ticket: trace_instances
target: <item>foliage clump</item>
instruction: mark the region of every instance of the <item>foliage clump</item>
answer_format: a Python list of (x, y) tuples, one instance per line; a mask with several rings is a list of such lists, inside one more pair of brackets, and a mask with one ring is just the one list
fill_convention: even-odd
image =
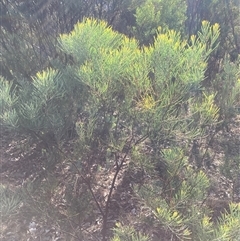
[[(34, 144), (44, 143), (41, 153), (52, 162), (54, 168), (66, 165), (72, 178), (67, 187), (71, 192), (63, 198), (76, 207), (85, 201), (83, 192), (93, 205), (91, 210), (86, 210), (86, 215), (77, 212), (85, 213), (82, 207), (75, 208), (80, 226), (87, 220), (95, 217), (97, 209), (101, 217), (102, 240), (106, 241), (109, 234), (109, 218), (116, 188), (120, 185), (118, 178), (136, 170), (141, 170), (141, 177), (126, 182), (131, 189), (132, 198), (139, 204), (135, 214), (139, 224), (149, 227), (149, 233), (131, 225), (125, 227), (117, 223), (112, 240), (151, 240), (150, 235), (161, 235), (166, 240), (232, 240), (239, 233), (239, 204), (230, 204), (228, 213), (223, 214), (215, 224), (211, 218), (211, 213), (205, 202), (211, 182), (204, 171), (204, 157), (197, 146), (198, 140), (208, 142), (218, 130), (220, 124), (227, 123), (230, 119), (233, 106), (237, 107), (240, 90), (239, 85), (237, 64), (230, 63), (226, 57), (223, 67), (223, 71), (211, 84), (211, 88), (206, 88), (205, 82), (209, 56), (217, 49), (220, 30), (219, 24), (212, 25), (207, 21), (203, 21), (199, 32), (190, 36), (189, 40), (182, 38), (181, 33), (164, 26), (160, 28), (162, 10), (155, 11), (155, 1), (148, 1), (136, 11), (136, 27), (131, 30), (139, 40), (128, 37), (113, 30), (106, 22), (89, 18), (77, 23), (69, 34), (61, 34), (58, 40), (61, 53), (71, 59), (70, 63), (62, 65), (61, 61), (56, 61), (54, 65), (33, 75), (30, 82), (23, 82), (17, 86), (1, 77), (1, 103), (0, 124), (2, 128), (29, 136)], [(96, 179), (104, 173), (109, 174), (108, 187), (102, 195)], [(70, 138), (69, 132), (74, 133), (74, 151), (68, 155), (64, 154), (64, 146)], [(226, 79), (230, 81), (229, 85), (222, 85), (220, 89), (216, 88), (217, 83), (226, 83)], [(146, 26), (142, 24), (147, 12), (150, 13)], [(179, 18), (183, 23), (184, 17), (180, 13)], [(46, 174), (41, 181), (49, 180)], [(74, 210), (69, 208), (66, 216)], [(170, 26), (177, 24), (167, 21)], [(224, 103), (220, 97), (224, 93)]]

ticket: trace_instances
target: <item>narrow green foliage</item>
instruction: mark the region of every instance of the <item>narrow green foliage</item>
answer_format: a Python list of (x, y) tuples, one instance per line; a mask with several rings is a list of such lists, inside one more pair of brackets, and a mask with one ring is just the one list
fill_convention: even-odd
[(240, 235), (240, 207), (239, 203), (237, 204), (230, 204), (229, 209), (230, 209), (229, 213), (222, 214), (222, 216), (219, 220), (218, 225), (211, 240), (217, 241), (218, 240), (237, 240)]
[(107, 26), (106, 22), (90, 19), (84, 19), (83, 22), (80, 22), (75, 25), (73, 31), (69, 34), (62, 34), (59, 41), (61, 46), (67, 54), (71, 54), (78, 63), (81, 64), (85, 62), (91, 56), (97, 57), (99, 52), (100, 51), (105, 48), (112, 50), (118, 48), (120, 45), (121, 40), (123, 36), (115, 32), (113, 32), (111, 28)]
[(152, 43), (154, 37), (156, 33), (157, 28), (160, 26), (160, 22), (161, 8), (158, 2), (156, 1), (148, 0), (137, 8), (136, 11), (135, 18), (136, 16), (136, 27), (133, 27), (133, 32), (135, 36), (139, 39), (141, 44), (147, 44)]
[(212, 94), (211, 94), (207, 96), (204, 92), (203, 94), (203, 98), (201, 102), (194, 104), (193, 102), (192, 107), (193, 113), (196, 113), (192, 115), (196, 121), (195, 124), (197, 123), (198, 125), (203, 126), (210, 125), (213, 123), (217, 123), (219, 119), (219, 109), (217, 105), (215, 103), (214, 99), (216, 95)]
[(169, 232), (170, 231), (172, 235), (176, 236), (178, 239), (183, 240), (191, 240), (191, 236), (190, 238), (191, 233), (190, 229), (183, 223), (187, 221), (188, 220), (185, 220), (183, 216), (177, 211), (173, 209), (171, 209), (167, 206), (166, 205), (162, 205), (162, 206), (157, 208), (155, 214), (156, 217), (159, 222), (162, 223), (167, 232)]
[[(232, 200), (237, 200), (240, 188), (239, 181), (240, 164), (237, 150), (239, 142), (228, 142), (238, 134), (229, 130), (238, 128), (231, 123), (240, 110), (239, 36), (240, 32), (238, 0), (191, 0), (130, 0), (88, 1), (84, 0), (38, 1), (10, 1), (2, 0), (0, 4), (1, 35), (0, 48), (0, 124), (1, 134), (27, 138), (19, 145), (25, 145), (25, 141), (29, 142), (19, 154), (21, 158), (15, 163), (20, 164), (24, 155), (31, 154), (27, 158), (38, 156), (39, 160), (34, 167), (24, 171), (24, 197), (0, 185), (0, 214), (4, 221), (16, 216), (20, 207), (28, 208), (27, 217), (39, 215), (45, 220), (54, 220), (65, 230), (78, 228), (69, 239), (84, 240), (95, 240), (92, 227), (97, 228), (102, 237), (96, 237), (104, 241), (139, 241), (162, 240), (230, 241), (239, 239), (240, 219), (239, 204), (226, 205), (229, 201), (221, 200), (226, 209), (221, 216), (212, 201), (211, 176), (218, 180), (218, 171), (232, 181)], [(225, 142), (215, 141), (223, 133), (219, 130), (224, 130)], [(220, 150), (223, 146), (224, 156)], [(117, 219), (116, 227), (112, 226)]]
[[(209, 22), (209, 21), (204, 20), (203, 22), (202, 20), (201, 32), (198, 32), (199, 39), (200, 39), (202, 43), (206, 46), (206, 50), (208, 54), (210, 53), (217, 47), (216, 42), (220, 34), (219, 24), (215, 23), (212, 27)], [(211, 39), (211, 42), (208, 41)]]
[(16, 112), (15, 107), (17, 104), (18, 98), (16, 93), (16, 89), (13, 84), (7, 81), (1, 76), (0, 77), (0, 125), (5, 127), (6, 128), (11, 130), (15, 128), (14, 127), (18, 125), (18, 117)]
[(119, 223), (116, 224), (117, 227), (113, 229), (114, 233), (114, 237), (110, 240), (113, 241), (150, 241), (150, 238), (134, 230), (135, 229), (129, 226), (124, 227)]
[[(147, 39), (152, 38), (153, 44), (141, 47), (136, 39), (127, 37), (115, 31), (103, 21), (88, 19), (79, 22), (69, 34), (60, 35), (59, 44), (63, 53), (71, 57), (72, 63), (60, 69), (49, 68), (37, 73), (32, 79), (32, 84), (20, 86), (18, 92), (4, 80), (1, 86), (2, 97), (1, 110), (1, 124), (13, 126), (16, 131), (28, 133), (50, 144), (54, 141), (58, 148), (72, 125), (76, 133), (76, 148), (69, 161), (76, 182), (69, 184), (68, 199), (74, 203), (74, 207), (68, 211), (77, 214), (82, 223), (87, 216), (95, 215), (93, 209), (89, 210), (88, 201), (90, 196), (103, 217), (102, 239), (107, 240), (108, 214), (120, 172), (124, 176), (128, 172), (134, 183), (126, 181), (133, 189), (133, 194), (149, 213), (140, 213), (154, 224), (152, 228), (157, 232), (162, 233), (169, 239), (184, 240), (201, 240), (201, 236), (206, 231), (206, 238), (213, 237), (215, 226), (210, 222), (208, 209), (204, 205), (209, 185), (209, 180), (203, 171), (194, 169), (188, 162), (188, 143), (194, 138), (204, 138), (210, 128), (218, 125), (221, 108), (217, 101), (218, 93), (211, 90), (205, 90), (201, 87), (205, 77), (208, 58), (217, 45), (220, 27), (216, 24), (212, 26), (204, 20), (200, 34), (191, 36), (189, 43), (181, 38), (181, 33), (164, 26), (160, 29), (158, 21), (161, 16), (160, 1), (146, 1), (136, 12), (136, 21), (143, 29), (135, 29), (136, 33)], [(132, 227), (118, 226), (114, 231), (114, 240), (151, 240), (148, 236), (143, 235)], [(99, 188), (96, 178), (104, 172), (111, 172), (110, 189), (104, 198), (95, 194)], [(59, 156), (54, 157), (53, 147), (45, 151), (45, 158), (50, 161), (45, 166), (50, 169), (51, 165), (55, 165)], [(224, 236), (224, 227), (231, 233), (235, 232), (232, 227), (236, 221), (218, 224), (220, 235)], [(235, 66), (231, 70), (231, 64), (226, 65), (226, 74), (229, 78)], [(236, 103), (237, 90), (228, 104)], [(235, 210), (230, 216), (235, 216)], [(127, 171), (122, 167), (129, 167)]]
[(0, 187), (0, 214), (2, 221), (6, 219), (9, 219), (13, 215), (17, 214), (19, 208), (21, 204), (22, 198), (20, 194), (20, 192), (15, 191), (15, 192), (6, 187), (2, 185)]
[(217, 74), (216, 78), (213, 83), (213, 86), (217, 93), (216, 98), (216, 102), (220, 109), (220, 119), (226, 123), (227, 124), (231, 118), (232, 117), (238, 112), (238, 109), (240, 105), (240, 80), (239, 61), (234, 63), (229, 61), (229, 57), (226, 56), (223, 61), (221, 66), (221, 70), (223, 70), (218, 74)]
[(182, 27), (184, 22), (186, 18), (185, 16), (186, 10), (186, 5), (185, 1), (180, 0), (176, 1), (156, 0), (148, 0), (143, 2), (140, 6), (136, 8), (135, 19), (136, 17), (136, 26), (132, 27), (131, 31), (141, 44), (142, 45), (149, 45), (154, 42), (154, 38), (157, 34), (157, 29), (162, 28), (165, 30), (172, 29), (183, 32), (183, 28)]

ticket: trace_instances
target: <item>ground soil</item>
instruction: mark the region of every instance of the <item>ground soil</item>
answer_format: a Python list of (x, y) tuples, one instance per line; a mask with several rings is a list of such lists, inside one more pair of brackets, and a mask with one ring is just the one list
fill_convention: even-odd
[[(42, 210), (33, 210), (37, 207), (24, 207), (20, 205), (18, 211), (7, 217), (2, 217), (0, 232), (1, 241), (52, 240), (82, 240), (77, 229), (77, 223), (81, 217), (76, 217), (75, 221), (69, 223), (68, 229), (60, 230), (61, 223), (56, 221), (57, 220), (66, 218), (65, 213), (67, 207), (67, 203), (63, 203), (65, 193), (67, 189), (67, 182), (75, 183), (75, 189), (71, 190), (75, 193), (75, 197), (82, 198), (82, 194), (84, 190), (77, 191), (77, 187), (81, 180), (77, 172), (73, 172), (69, 168), (67, 160), (53, 166), (50, 174), (46, 172), (46, 163), (41, 145), (31, 145), (26, 137), (2, 132), (1, 138), (0, 153), (1, 162), (0, 171), (0, 175), (1, 185), (13, 191), (20, 189), (29, 182), (33, 182), (39, 178), (43, 181), (51, 179), (53, 188), (38, 191), (44, 196), (49, 197), (46, 202), (49, 201), (56, 210), (49, 210), (41, 203)], [(227, 209), (230, 202), (239, 202), (240, 194), (240, 183), (234, 183), (230, 173), (222, 172), (223, 163), (226, 158), (230, 160), (237, 159), (239, 166), (240, 146), (240, 115), (231, 123), (228, 131), (220, 131), (215, 137), (208, 152), (210, 163), (206, 162), (202, 167), (210, 178), (212, 183), (206, 203), (210, 207), (214, 210), (213, 217), (218, 217), (220, 213)], [(126, 165), (120, 173), (116, 182), (112, 200), (110, 204), (109, 217), (108, 221), (109, 231), (120, 219), (125, 220), (125, 224), (136, 222), (136, 214), (140, 204), (134, 199), (131, 186), (129, 184), (132, 179), (138, 175), (138, 180), (141, 180), (141, 171), (134, 173), (129, 173)], [(99, 206), (104, 206), (111, 182), (114, 174), (114, 170), (104, 169), (98, 170), (98, 174), (93, 182), (95, 183), (93, 190), (95, 196), (98, 200)], [(96, 204), (90, 203), (97, 211), (92, 214), (91, 218), (85, 220), (81, 232), (85, 234), (89, 234), (89, 240), (100, 240), (102, 219), (100, 211)], [(42, 202), (41, 198), (36, 196), (28, 195), (28, 204), (34, 206), (34, 203)], [(71, 143), (69, 142), (64, 148), (65, 156), (71, 152)], [(31, 225), (39, 231), (31, 234)], [(57, 215), (56, 219), (50, 217), (50, 212)], [(201, 149), (207, 143), (200, 143), (199, 148)], [(228, 165), (234, 165), (233, 162)], [(45, 211), (46, 215), (42, 215)], [(41, 214), (38, 218), (37, 214)]]

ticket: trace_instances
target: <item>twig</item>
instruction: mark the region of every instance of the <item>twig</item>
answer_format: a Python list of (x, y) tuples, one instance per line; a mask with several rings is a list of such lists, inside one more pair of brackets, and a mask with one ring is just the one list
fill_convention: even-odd
[(84, 181), (88, 188), (97, 206), (99, 210), (102, 215), (103, 217), (104, 215), (104, 213), (94, 193), (91, 187), (91, 185), (88, 179), (87, 181), (80, 172), (78, 168), (75, 163), (70, 160), (68, 161), (71, 162), (71, 163), (75, 168), (77, 171), (79, 175)]

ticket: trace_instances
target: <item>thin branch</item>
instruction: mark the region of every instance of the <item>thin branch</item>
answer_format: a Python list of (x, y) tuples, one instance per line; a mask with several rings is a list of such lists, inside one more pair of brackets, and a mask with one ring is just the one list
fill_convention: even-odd
[(91, 185), (88, 179), (87, 181), (80, 172), (78, 168), (75, 163), (70, 160), (68, 161), (74, 166), (77, 171), (79, 175), (84, 181), (84, 182), (87, 186), (97, 206), (102, 216), (104, 216), (104, 213), (94, 193), (91, 187)]
[[(106, 203), (105, 210), (105, 215), (103, 217), (102, 237), (102, 239), (103, 241), (107, 241), (106, 237), (107, 233), (107, 223), (108, 219), (109, 207), (113, 191), (115, 187), (116, 180), (120, 171), (121, 170), (124, 163), (129, 153), (132, 148), (130, 144), (126, 151), (119, 165), (116, 155), (116, 161), (115, 159), (116, 165), (116, 171), (112, 180), (110, 189)], [(130, 141), (131, 144), (133, 140), (133, 136)]]

